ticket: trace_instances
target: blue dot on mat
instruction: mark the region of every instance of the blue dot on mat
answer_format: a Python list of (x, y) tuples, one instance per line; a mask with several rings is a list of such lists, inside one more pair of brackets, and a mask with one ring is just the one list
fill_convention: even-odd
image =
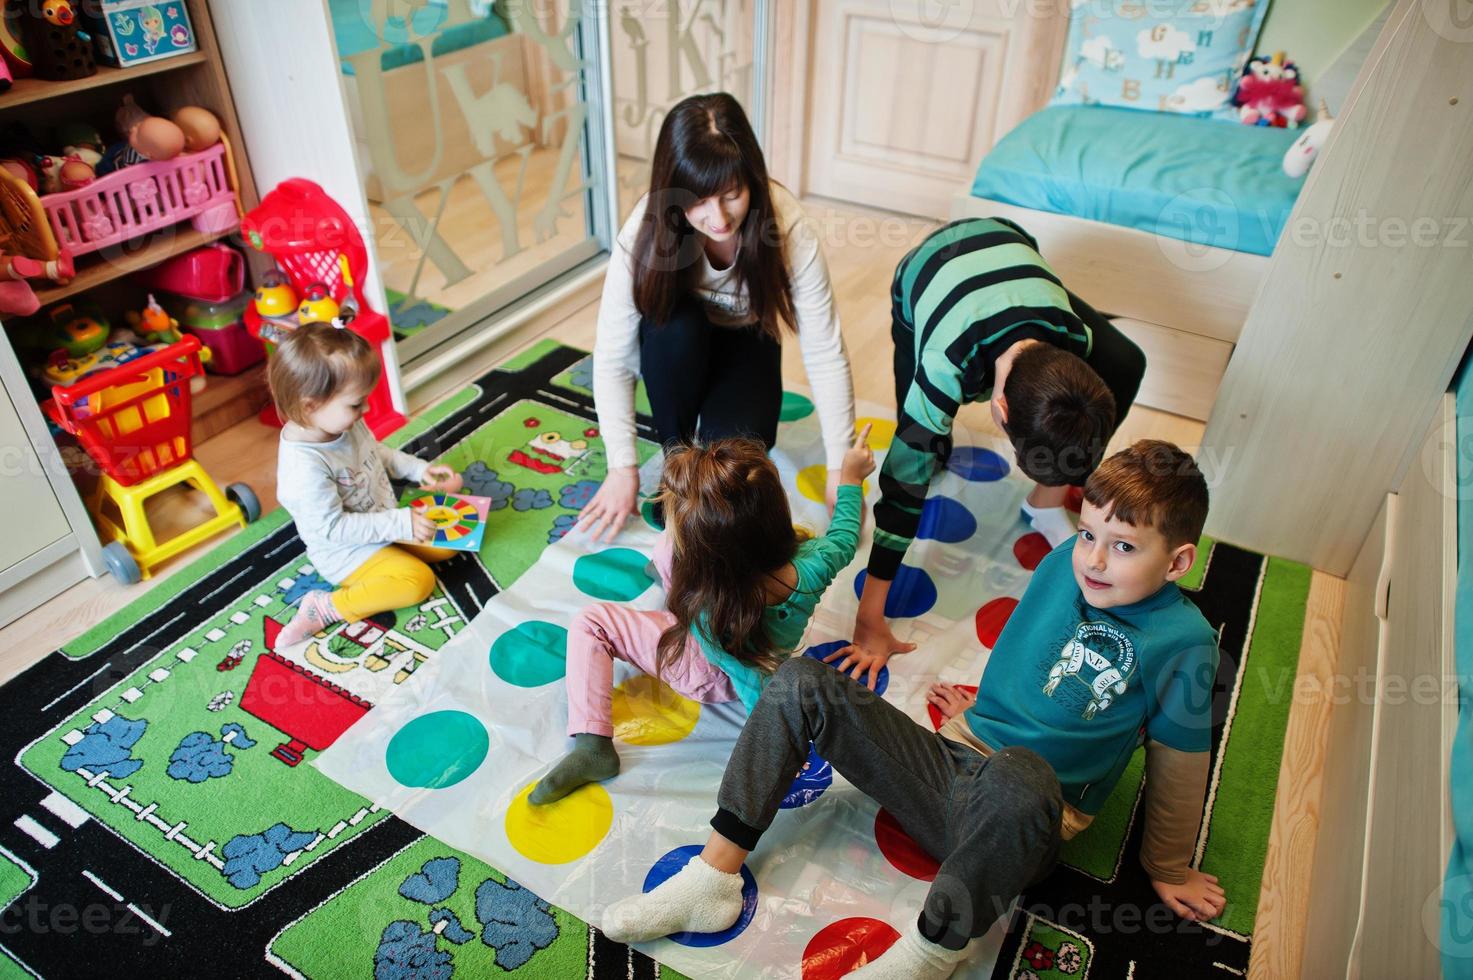
[[(851, 640), (839, 640), (824, 643), (809, 647), (803, 655), (820, 661), (850, 644)], [(877, 676), (875, 691), (876, 695), (883, 695), (887, 689), (889, 674), (887, 666), (882, 666)], [(841, 660), (836, 660), (825, 665), (837, 669)], [(867, 676), (864, 681), (858, 681), (867, 685)], [(846, 671), (846, 675), (852, 677), (852, 673)]]
[[(668, 937), (671, 941), (689, 947), (711, 947), (721, 945), (740, 935), (750, 923), (755, 913), (758, 895), (756, 881), (744, 863), (740, 870), (742, 881), (742, 911), (735, 924), (723, 931), (714, 933), (698, 933), (684, 932), (673, 934)], [(646, 894), (684, 868), (692, 858), (700, 854), (702, 850), (702, 845), (687, 845), (672, 850), (656, 861), (646, 876), (642, 889)]]
[(916, 538), (923, 540), (927, 539), (948, 543), (959, 543), (972, 537), (978, 526), (975, 518), (965, 506), (950, 497), (934, 496), (926, 500), (921, 514)]
[(796, 421), (811, 415), (814, 411), (814, 404), (809, 398), (794, 392), (784, 391), (782, 395), (779, 418), (784, 422)]
[(489, 654), (490, 666), (495, 674), (508, 683), (521, 687), (538, 687), (561, 679), (566, 673), (566, 655), (567, 629), (551, 623), (535, 620), (522, 623), (498, 637), (493, 643)]
[(975, 482), (990, 482), (1003, 479), (1010, 472), (1010, 465), (1003, 456), (986, 448), (970, 446), (963, 446), (955, 448), (945, 467), (967, 480)]
[(810, 744), (809, 754), (803, 768), (797, 775), (792, 785), (780, 804), (780, 809), (795, 809), (809, 804), (817, 800), (832, 784), (833, 774), (831, 766), (817, 754), (816, 749)]
[(636, 550), (625, 548), (613, 548), (582, 556), (575, 561), (573, 572), (573, 581), (576, 587), (586, 594), (601, 600), (625, 602), (635, 599), (651, 586), (651, 579), (645, 572), (650, 559)]
[(393, 735), (386, 749), (385, 764), (395, 780), (407, 787), (439, 789), (454, 785), (472, 774), (485, 759), (489, 748), (489, 735), (483, 724), (471, 714), (456, 710), (441, 710), (414, 718)]
[[(925, 571), (910, 565), (901, 565), (888, 593), (884, 613), (887, 618), (917, 617), (926, 613), (935, 605), (938, 595), (934, 582)], [(854, 585), (856, 596), (861, 595), (867, 576), (866, 570), (857, 576)]]

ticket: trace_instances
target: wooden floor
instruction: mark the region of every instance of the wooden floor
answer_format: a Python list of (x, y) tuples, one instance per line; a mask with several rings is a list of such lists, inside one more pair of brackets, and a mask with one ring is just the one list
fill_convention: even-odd
[[(1298, 976), (1302, 955), (1302, 928), (1310, 890), (1307, 875), (1318, 825), (1319, 784), (1330, 705), (1322, 699), (1296, 697), (1290, 716), (1285, 757), (1295, 761), (1280, 782), (1249, 976), (1263, 979)], [(889, 278), (898, 260), (936, 224), (817, 200), (809, 202), (809, 215), (817, 222), (852, 362), (857, 398), (888, 405), (893, 402), (888, 303)], [(123, 588), (111, 579), (89, 580), (0, 631), (0, 683), (9, 678), (187, 564), (187, 558), (175, 561), (150, 582)], [(412, 403), (421, 410), (507, 357), (545, 336), (591, 350), (596, 322), (598, 288), (594, 287), (567, 301), (513, 338), (494, 345), (435, 383), (435, 391), (416, 393)], [(198, 447), (201, 460), (220, 483), (244, 480), (256, 488), (265, 512), (276, 508), (274, 485), (276, 433), (248, 420)], [(1317, 572), (1313, 578), (1298, 677), (1324, 678), (1334, 671), (1344, 582)], [(1201, 423), (1137, 406), (1126, 418), (1114, 440), (1117, 447), (1145, 437), (1171, 440), (1194, 452), (1204, 430)], [(958, 419), (958, 437), (968, 432), (997, 434), (985, 405), (967, 406)], [(784, 344), (784, 378), (805, 384), (797, 343)], [(1308, 689), (1329, 692), (1331, 684), (1306, 685)]]

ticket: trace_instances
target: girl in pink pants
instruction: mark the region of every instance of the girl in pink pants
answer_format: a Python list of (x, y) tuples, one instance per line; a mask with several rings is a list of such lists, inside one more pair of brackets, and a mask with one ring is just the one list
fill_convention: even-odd
[(595, 603), (575, 617), (567, 641), (568, 731), (576, 743), (528, 796), (533, 805), (554, 802), (586, 783), (615, 777), (620, 767), (612, 723), (613, 661), (619, 658), (660, 679), (680, 695), (704, 704), (741, 700), (750, 712), (773, 669), (796, 650), (824, 590), (855, 557), (863, 507), (861, 480), (875, 469), (866, 426), (844, 459), (835, 509), (826, 535), (805, 540), (795, 529), (781, 480), (762, 443), (743, 439), (718, 440), (706, 447), (679, 447), (667, 455), (661, 498), (668, 527), (656, 547), (654, 563), (667, 593), (667, 610), (643, 612), (612, 603)]

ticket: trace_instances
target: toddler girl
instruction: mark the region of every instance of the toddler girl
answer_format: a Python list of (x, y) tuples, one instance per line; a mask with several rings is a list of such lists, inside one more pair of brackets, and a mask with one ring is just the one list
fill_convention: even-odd
[(534, 805), (554, 802), (586, 783), (612, 778), (620, 769), (611, 716), (614, 659), (623, 660), (660, 679), (680, 694), (704, 704), (740, 699), (750, 712), (776, 665), (793, 654), (825, 589), (855, 555), (863, 513), (862, 479), (875, 469), (867, 425), (843, 459), (834, 515), (825, 537), (804, 540), (795, 529), (780, 477), (761, 442), (724, 438), (705, 447), (683, 446), (667, 454), (660, 497), (667, 525), (653, 560), (667, 593), (667, 611), (638, 611), (607, 602), (593, 605), (575, 617), (567, 641), (568, 730), (576, 744), (528, 796)]
[(277, 472), (277, 498), (291, 515), (318, 575), (339, 585), (334, 592), (312, 591), (302, 598), (297, 613), (277, 638), (278, 648), (294, 646), (337, 621), (355, 622), (384, 611), (423, 602), (433, 590), (436, 578), (427, 563), (449, 559), (455, 552), (423, 545), (434, 538), (435, 525), (408, 507), (399, 507), (388, 477), (417, 481), (426, 490), (453, 492), (461, 488), (460, 476), (448, 466), (434, 465), (378, 443), (362, 420), (366, 398), (378, 380), (382, 364), (367, 341), (351, 331), (316, 322), (286, 333), (269, 364), (268, 380), (278, 413), (286, 422), (280, 437)]

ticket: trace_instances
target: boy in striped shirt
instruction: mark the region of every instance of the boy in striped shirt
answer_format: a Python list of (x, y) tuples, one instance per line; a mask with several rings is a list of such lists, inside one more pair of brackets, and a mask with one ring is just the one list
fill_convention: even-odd
[(884, 617), (885, 598), (917, 529), (930, 484), (951, 455), (954, 418), (964, 403), (989, 400), (993, 419), (1013, 444), (1019, 469), (1036, 483), (1022, 509), (1034, 527), (1055, 547), (1075, 533), (1063, 507), (1068, 486), (1081, 486), (1096, 467), (1117, 424), (1131, 406), (1146, 367), (1143, 353), (1104, 317), (1066, 289), (1038, 252), (1036, 241), (1013, 222), (999, 218), (957, 220), (932, 233), (899, 263), (892, 284), (892, 329), (898, 426), (880, 475), (881, 500), (875, 508), (876, 529), (852, 645), (828, 658), (872, 686), (889, 655), (915, 647), (896, 640)]

